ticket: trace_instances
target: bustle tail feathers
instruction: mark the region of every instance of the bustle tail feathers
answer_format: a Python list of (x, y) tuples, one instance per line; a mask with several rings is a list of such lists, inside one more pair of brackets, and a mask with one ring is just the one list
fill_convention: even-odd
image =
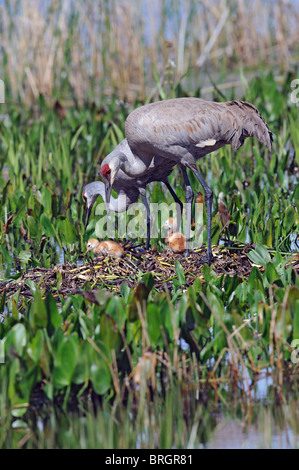
[(227, 102), (227, 106), (232, 106), (231, 110), (238, 121), (238, 126), (231, 139), (231, 144), (234, 150), (237, 150), (244, 142), (245, 138), (254, 136), (261, 142), (267, 146), (270, 152), (273, 139), (273, 135), (268, 126), (265, 120), (258, 110), (251, 104), (244, 101), (235, 101)]

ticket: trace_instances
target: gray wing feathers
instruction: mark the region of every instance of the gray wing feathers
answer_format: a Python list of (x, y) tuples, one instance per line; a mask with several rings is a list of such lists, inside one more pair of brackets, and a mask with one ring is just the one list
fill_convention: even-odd
[[(243, 143), (245, 138), (254, 136), (261, 142), (267, 146), (270, 151), (273, 138), (272, 133), (263, 117), (259, 112), (252, 104), (242, 101), (233, 101), (225, 104), (232, 112), (234, 121), (232, 127), (235, 131), (231, 138), (231, 144), (234, 150), (237, 150)], [(228, 112), (227, 115), (232, 114)]]
[(206, 152), (212, 151), (216, 140), (215, 149), (230, 143), (235, 151), (243, 144), (246, 137), (255, 136), (271, 150), (272, 134), (264, 119), (256, 108), (249, 103), (242, 101), (234, 101), (221, 103), (195, 98), (179, 98), (149, 104), (136, 109), (128, 117), (126, 123), (126, 134), (132, 148), (148, 144), (160, 148), (166, 145), (177, 145), (185, 147), (195, 146), (198, 150), (206, 148)]

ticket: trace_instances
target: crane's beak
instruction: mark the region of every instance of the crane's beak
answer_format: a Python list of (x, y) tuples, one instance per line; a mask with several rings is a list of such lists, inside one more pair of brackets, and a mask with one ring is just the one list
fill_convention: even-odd
[(109, 214), (109, 208), (110, 204), (111, 192), (112, 187), (111, 182), (107, 179), (105, 179), (105, 201), (107, 214)]

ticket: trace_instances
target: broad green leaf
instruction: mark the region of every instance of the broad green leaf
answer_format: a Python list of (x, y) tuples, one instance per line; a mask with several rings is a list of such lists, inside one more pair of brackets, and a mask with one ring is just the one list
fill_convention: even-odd
[(34, 363), (38, 363), (41, 353), (43, 346), (43, 342), (44, 340), (42, 330), (37, 330), (37, 331), (31, 342), (28, 344), (27, 349), (27, 353)]
[(107, 314), (103, 314), (100, 319), (100, 330), (99, 339), (101, 343), (105, 345), (107, 353), (110, 354), (113, 349), (117, 357), (122, 345), (122, 340), (121, 335), (118, 330), (117, 325), (113, 318)]
[(277, 272), (273, 263), (272, 262), (268, 262), (270, 263), (267, 263), (266, 268), (265, 275), (269, 284), (273, 284), (276, 279), (280, 277), (279, 276)]
[(17, 323), (17, 324), (13, 326), (7, 334), (6, 340), (5, 343), (6, 355), (9, 353), (12, 348), (16, 348), (15, 349), (18, 354), (18, 355), (22, 355), (23, 349), (26, 344), (27, 336), (26, 330), (24, 325), (20, 323)]
[(151, 272), (148, 272), (142, 276), (141, 280), (142, 284), (143, 282), (147, 287), (150, 292), (154, 286), (154, 278)]
[(266, 266), (268, 264), (267, 263), (271, 262), (271, 258), (269, 253), (266, 248), (262, 245), (257, 245), (255, 249), (256, 250), (253, 250), (247, 255), (250, 260), (255, 264), (262, 266)]
[(44, 230), (45, 235), (48, 237), (54, 237), (56, 236), (56, 232), (52, 223), (48, 216), (44, 213), (42, 213), (40, 217), (40, 223)]
[(181, 286), (186, 284), (185, 276), (183, 267), (182, 266), (179, 262), (180, 261), (175, 260), (175, 267), (176, 273), (178, 277), (179, 282)]
[(45, 302), (46, 307), (48, 315), (48, 330), (51, 335), (53, 331), (58, 328), (62, 326), (62, 316), (59, 312), (57, 306), (57, 305), (53, 297), (50, 293), (48, 293)]
[(30, 323), (33, 328), (43, 328), (47, 327), (48, 321), (48, 316), (46, 306), (44, 301), (39, 290), (38, 289), (35, 293), (34, 299), (31, 306), (29, 315), (29, 319)]
[(77, 359), (77, 343), (73, 337), (68, 337), (60, 344), (55, 361), (53, 374), (54, 386), (58, 388), (62, 388), (66, 386), (70, 386), (72, 382), (72, 377), (75, 370)]
[(100, 364), (95, 362), (91, 365), (90, 374), (90, 375), (93, 387), (96, 393), (100, 395), (105, 394), (109, 389), (111, 385), (111, 375), (109, 370), (106, 364), (103, 362)]
[(162, 346), (163, 344), (163, 338), (161, 330), (161, 326), (162, 322), (161, 317), (161, 311), (160, 306), (153, 303), (149, 303), (146, 314), (146, 328), (149, 339), (152, 347), (154, 348), (159, 346), (159, 340), (162, 340)]
[(75, 243), (78, 239), (77, 233), (76, 232), (68, 217), (60, 216), (59, 217), (59, 224), (58, 222), (59, 232), (60, 237), (63, 241), (64, 239), (67, 244), (70, 244)]
[(296, 221), (294, 209), (292, 205), (288, 206), (284, 214), (283, 225), (283, 226), (287, 233), (292, 229)]
[(129, 295), (130, 293), (130, 289), (128, 285), (124, 282), (122, 282), (120, 291), (123, 299), (124, 299), (125, 305), (128, 301)]

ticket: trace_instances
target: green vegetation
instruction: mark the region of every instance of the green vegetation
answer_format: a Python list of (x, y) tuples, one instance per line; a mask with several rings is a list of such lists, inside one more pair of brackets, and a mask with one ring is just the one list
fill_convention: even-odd
[[(49, 267), (58, 261), (57, 247), (63, 248), (67, 259), (74, 261), (80, 256), (87, 238), (82, 227), (83, 211), (81, 192), (84, 184), (96, 178), (100, 160), (111, 151), (124, 136), (124, 120), (131, 109), (141, 103), (128, 107), (113, 101), (99, 109), (95, 107), (63, 110), (66, 114), (62, 120), (58, 113), (49, 109), (41, 98), (36, 111), (4, 105), (1, 124), (1, 158), (0, 162), (2, 197), (0, 203), (2, 225), (0, 229), (0, 254), (2, 263), (10, 267), (16, 258), (23, 267), (42, 266)], [(245, 92), (244, 99), (254, 103), (265, 117), (275, 135), (273, 151), (270, 156), (256, 141), (248, 139), (236, 155), (227, 147), (199, 162), (202, 174), (209, 174), (210, 184), (214, 191), (216, 207), (218, 194), (222, 192), (226, 195), (228, 208), (232, 219), (237, 224), (239, 241), (244, 242), (260, 243), (276, 251), (289, 252), (298, 222), (298, 211), (299, 191), (297, 183), (298, 165), (297, 138), (298, 115), (296, 106), (288, 102), (289, 86), (293, 76), (289, 74), (282, 86), (276, 83), (272, 74), (252, 80)], [(169, 180), (176, 189), (179, 197), (184, 200), (184, 188), (179, 170), (175, 169)], [(169, 194), (164, 195), (160, 184), (155, 184), (150, 195), (150, 202), (172, 201)], [(218, 215), (215, 210), (213, 242), (217, 242), (221, 225)], [(190, 178), (195, 189), (203, 190), (191, 173)], [(95, 219), (89, 226), (89, 235), (93, 234)], [(180, 88), (173, 91), (178, 97), (184, 92)], [(9, 254), (13, 249), (13, 260)]]
[[(13, 0), (1, 2), (0, 53), (1, 79), (5, 85), (5, 102), (0, 107), (0, 448), (189, 448), (213, 445), (213, 435), (221, 432), (223, 423), (233, 424), (239, 436), (248, 434), (251, 447), (298, 447), (299, 281), (298, 277), (299, 143), (298, 107), (290, 99), (292, 79), (298, 78), (298, 6), (296, 2), (238, 1), (145, 1), (85, 0), (78, 2)], [(165, 239), (154, 239), (157, 251), (137, 258), (128, 252), (122, 261), (96, 259), (85, 251), (87, 239), (102, 235), (95, 206), (85, 233), (82, 194), (84, 184), (96, 179), (100, 161), (124, 138), (124, 122), (129, 112), (146, 101), (189, 95), (218, 100), (244, 99), (257, 106), (275, 136), (271, 155), (255, 140), (249, 138), (236, 154), (228, 146), (197, 163), (214, 192), (212, 240), (216, 261), (211, 267), (196, 264), (196, 257), (165, 256)], [(225, 235), (216, 203), (222, 192), (237, 236), (231, 235), (233, 245), (216, 247)], [(150, 202), (173, 202), (170, 196), (157, 182), (147, 189)], [(170, 175), (170, 183), (184, 202), (184, 183), (178, 168)], [(192, 174), (188, 175), (195, 191), (203, 191)], [(232, 438), (231, 428), (223, 433)]]

